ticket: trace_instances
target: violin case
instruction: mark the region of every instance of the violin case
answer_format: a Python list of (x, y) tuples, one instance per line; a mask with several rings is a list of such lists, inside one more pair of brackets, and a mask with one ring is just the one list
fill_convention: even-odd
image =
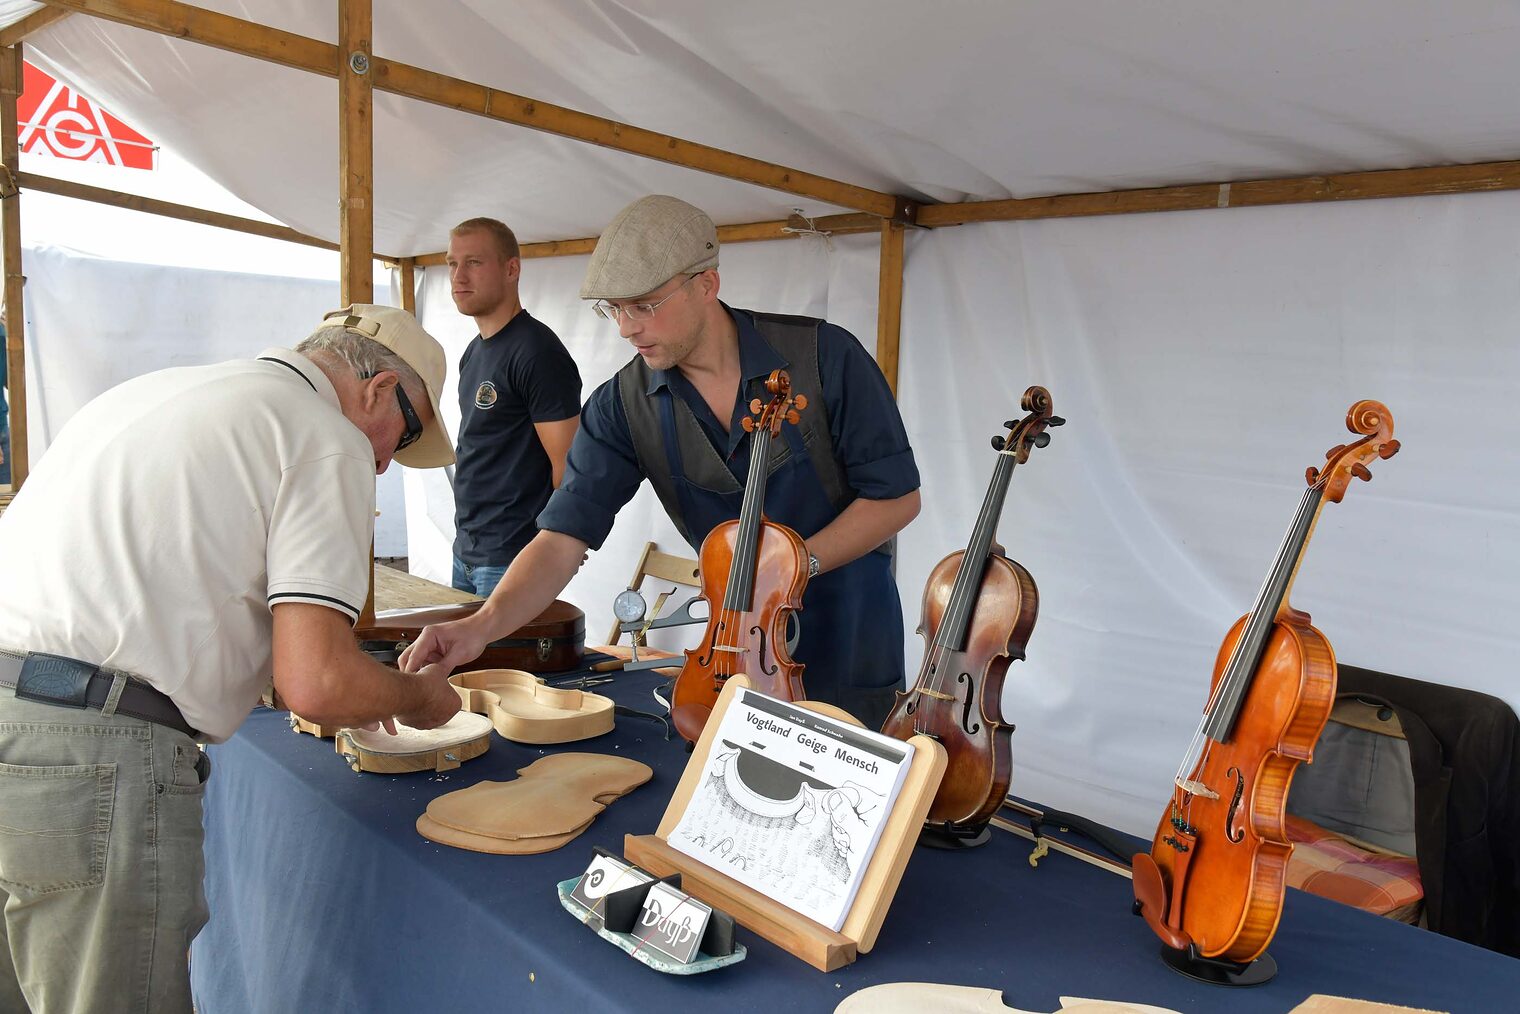
[[(505, 637), (490, 643), (471, 667), (481, 669), (517, 669), (533, 673), (571, 670), (579, 667), (584, 653), (585, 615), (577, 606), (556, 599), (541, 615)], [(386, 664), (395, 665), (400, 652), (416, 640), (424, 626), (463, 618), (476, 612), (484, 602), (469, 602), (455, 605), (388, 610), (376, 613), (373, 626), (355, 628), (355, 635), (364, 650)]]

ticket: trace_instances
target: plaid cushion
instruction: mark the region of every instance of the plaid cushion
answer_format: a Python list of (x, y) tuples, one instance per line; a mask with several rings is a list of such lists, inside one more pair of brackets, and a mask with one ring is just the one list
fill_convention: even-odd
[(1287, 883), (1291, 886), (1380, 915), (1408, 922), (1416, 921), (1423, 894), (1417, 863), (1414, 858), (1375, 852), (1361, 847), (1302, 818), (1287, 816), (1288, 839), (1295, 844), (1287, 869)]

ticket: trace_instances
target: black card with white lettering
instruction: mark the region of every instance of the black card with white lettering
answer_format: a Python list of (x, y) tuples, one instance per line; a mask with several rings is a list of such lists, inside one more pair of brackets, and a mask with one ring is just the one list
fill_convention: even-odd
[(644, 945), (682, 963), (688, 963), (696, 956), (711, 911), (710, 907), (663, 882), (656, 882), (650, 888), (632, 935)]

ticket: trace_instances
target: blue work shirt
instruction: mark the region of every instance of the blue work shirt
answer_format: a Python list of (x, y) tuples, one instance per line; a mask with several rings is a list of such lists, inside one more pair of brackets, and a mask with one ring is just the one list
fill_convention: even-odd
[[(887, 500), (903, 496), (920, 487), (919, 474), (897, 405), (881, 371), (855, 337), (839, 326), (822, 321), (818, 328), (819, 369), (835, 452), (845, 467), (846, 481), (860, 498)], [(581, 425), (570, 449), (563, 481), (538, 517), (538, 527), (570, 535), (599, 549), (611, 529), (617, 512), (633, 497), (645, 477), (637, 458), (615, 377), (596, 388), (582, 409)], [(688, 404), (707, 436), (739, 483), (745, 483), (749, 465), (749, 436), (739, 422), (749, 411), (743, 396), (749, 381), (789, 365), (759, 334), (748, 314), (727, 309), (738, 328), (741, 377), (726, 434), (704, 399), (678, 369), (651, 371), (650, 394), (665, 386)], [(798, 531), (805, 538), (816, 533)]]

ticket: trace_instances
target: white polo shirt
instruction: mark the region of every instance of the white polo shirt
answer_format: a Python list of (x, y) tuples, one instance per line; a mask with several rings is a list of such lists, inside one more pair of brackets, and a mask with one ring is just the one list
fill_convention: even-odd
[(362, 433), (342, 415), (333, 385), (312, 362), (289, 350), (270, 349), (255, 360), (164, 370), (125, 382), (86, 405), (63, 428), (0, 520), (0, 648), (60, 654), (135, 674), (172, 698), (189, 724), (217, 742), (231, 735), (252, 709), (271, 674), (272, 606), (282, 602), (316, 602), (355, 620), (367, 595), (375, 490), (374, 451)]

